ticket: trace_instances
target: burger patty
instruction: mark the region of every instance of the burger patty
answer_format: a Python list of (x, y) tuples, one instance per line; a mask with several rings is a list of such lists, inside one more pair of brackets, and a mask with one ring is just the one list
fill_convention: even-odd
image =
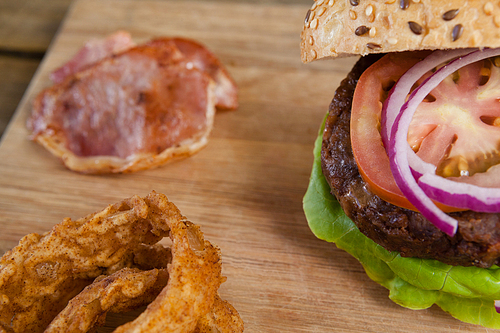
[(434, 259), (452, 265), (487, 267), (499, 263), (500, 251), (500, 214), (480, 213), (468, 211), (449, 214), (458, 220), (458, 231), (454, 237), (450, 237), (438, 229), (419, 213), (387, 203), (370, 191), (369, 187), (361, 177), (352, 151), (350, 137), (350, 120), (352, 99), (357, 82), (363, 71), (380, 58), (379, 54), (361, 58), (356, 64), (337, 90), (330, 106), (323, 135), (321, 157), (323, 173), (330, 186), (332, 194), (336, 197), (348, 217), (352, 219), (362, 233), (388, 250), (400, 252), (402, 256)]

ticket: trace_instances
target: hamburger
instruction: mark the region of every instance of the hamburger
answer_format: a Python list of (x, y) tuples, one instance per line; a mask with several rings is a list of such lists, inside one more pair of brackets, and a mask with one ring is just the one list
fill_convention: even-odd
[(371, 0), (317, 0), (306, 14), (301, 39), (301, 60), (305, 62), (356, 55), (359, 59), (336, 91), (315, 143), (313, 169), (303, 205), (310, 228), (318, 238), (334, 243), (360, 261), (369, 277), (389, 290), (389, 297), (398, 304), (411, 309), (424, 309), (436, 304), (459, 320), (492, 328), (500, 328), (499, 302), (500, 298), (500, 190), (500, 104), (500, 5), (489, 1)]

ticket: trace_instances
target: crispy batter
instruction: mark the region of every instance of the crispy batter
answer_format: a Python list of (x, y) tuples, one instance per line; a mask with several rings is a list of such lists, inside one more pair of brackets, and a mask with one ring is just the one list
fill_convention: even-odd
[(190, 222), (170, 224), (170, 237), (172, 241), (172, 263), (168, 266), (169, 282), (159, 295), (137, 319), (119, 327), (115, 332), (191, 332), (195, 329), (198, 319), (209, 312), (214, 302), (219, 287), (223, 279), (221, 275), (221, 259), (219, 250), (207, 241), (198, 227)]
[[(120, 313), (134, 310), (153, 301), (168, 282), (168, 272), (164, 269), (155, 269), (144, 271), (137, 269), (125, 268), (113, 274), (97, 278), (95, 282), (88, 286), (79, 294), (71, 300), (64, 310), (60, 312), (43, 333), (61, 332), (72, 333), (85, 333), (96, 327), (104, 324), (107, 312)], [(214, 332), (227, 333), (243, 332), (244, 326), (243, 322), (235, 308), (229, 302), (222, 300), (217, 293), (210, 311), (199, 319), (193, 333), (210, 333)]]
[(125, 268), (109, 276), (99, 278), (71, 300), (64, 310), (59, 313), (46, 329), (44, 333), (61, 332), (87, 332), (95, 326), (103, 324), (108, 311), (115, 312), (127, 312), (149, 303), (154, 300), (160, 291), (164, 288), (168, 281), (168, 272), (164, 269), (155, 269), (144, 271), (137, 269)]
[[(182, 221), (182, 216), (178, 209), (163, 196), (153, 193), (144, 199), (135, 196), (114, 205), (109, 206), (101, 212), (95, 213), (75, 221), (68, 218), (44, 235), (30, 234), (22, 238), (18, 246), (6, 253), (0, 261), (0, 327), (12, 332), (41, 332), (72, 297), (78, 293), (96, 277), (105, 274), (110, 274), (122, 268), (133, 265), (133, 251), (141, 244), (153, 244), (168, 235), (170, 221)], [(163, 200), (161, 209), (151, 199)]]
[[(6, 253), (0, 260), (0, 332), (42, 332), (55, 317), (46, 331), (84, 332), (104, 323), (107, 312), (125, 312), (150, 303), (148, 308), (135, 320), (118, 328), (116, 332), (130, 331), (141, 332), (192, 332), (207, 332), (210, 327), (233, 332), (243, 331), (243, 323), (236, 310), (228, 303), (219, 299), (217, 291), (224, 279), (221, 275), (221, 258), (219, 249), (205, 240), (199, 227), (186, 220), (177, 208), (164, 195), (153, 192), (144, 198), (135, 196), (75, 221), (68, 218), (44, 235), (31, 234), (24, 237), (18, 246)], [(168, 235), (172, 242), (171, 248), (164, 247), (157, 242)]]
[[(51, 323), (45, 333), (64, 331), (74, 333), (87, 332), (96, 325), (103, 325), (107, 312), (126, 312), (151, 303), (147, 310), (134, 321), (118, 328), (116, 332), (127, 331), (150, 332), (191, 332), (212, 332), (216, 329), (222, 332), (243, 332), (243, 323), (236, 310), (227, 302), (221, 300), (217, 293), (218, 288), (223, 279), (221, 275), (221, 260), (219, 250), (204, 239), (199, 227), (187, 221), (170, 225), (170, 237), (173, 243), (170, 251), (158, 244), (154, 246), (141, 246), (134, 256), (134, 263), (143, 267), (147, 265), (154, 269), (147, 271), (124, 269), (94, 283), (73, 299), (70, 303)], [(168, 267), (169, 273), (158, 274), (158, 270), (153, 267)]]
[(160, 244), (147, 245), (145, 244), (140, 244), (134, 251), (133, 257), (134, 266), (143, 270), (150, 270), (156, 268), (166, 268), (171, 263), (172, 259), (172, 254), (171, 249)]
[(194, 333), (210, 333), (214, 332), (225, 333), (230, 333), (243, 332), (244, 328), (244, 324), (236, 309), (228, 302), (222, 299), (217, 294), (211, 311), (207, 315), (199, 319), (197, 326)]

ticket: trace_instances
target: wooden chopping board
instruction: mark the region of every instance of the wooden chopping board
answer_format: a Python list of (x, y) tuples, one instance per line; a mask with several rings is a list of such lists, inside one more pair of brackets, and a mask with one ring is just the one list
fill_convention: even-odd
[[(221, 248), (223, 256), (223, 272), (227, 279), (219, 293), (235, 306), (243, 318), (247, 332), (439, 332), (488, 331), (480, 327), (459, 322), (436, 307), (420, 311), (406, 310), (389, 300), (387, 290), (370, 280), (356, 260), (333, 245), (316, 239), (310, 231), (302, 210), (302, 198), (306, 190), (312, 163), (312, 148), (318, 129), (335, 89), (356, 59), (341, 59), (302, 65), (299, 55), (299, 38), (307, 6), (298, 5), (205, 1), (201, 2), (183, 1), (81, 0), (74, 3), (26, 93), (1, 143), (0, 156), (0, 254), (15, 246), (21, 237), (30, 232), (44, 233), (65, 217), (78, 218), (135, 194), (145, 196), (152, 190), (166, 194), (190, 220), (201, 226), (207, 238)], [(101, 37), (120, 29), (129, 30), (138, 43), (156, 36), (181, 36), (197, 39), (216, 53), (239, 85), (240, 107), (236, 112), (218, 112), (208, 146), (195, 156), (157, 169), (124, 175), (98, 176), (80, 175), (65, 169), (60, 162), (41, 147), (29, 140), (25, 124), (34, 95), (50, 84), (48, 74), (67, 60), (90, 38)], [(110, 316), (106, 332), (125, 317)]]

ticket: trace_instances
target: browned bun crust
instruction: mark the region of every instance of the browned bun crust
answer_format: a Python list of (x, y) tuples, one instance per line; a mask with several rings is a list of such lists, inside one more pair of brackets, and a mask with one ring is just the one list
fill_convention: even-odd
[(316, 0), (306, 16), (301, 37), (301, 58), (304, 63), (327, 57), (336, 57), (428, 49), (443, 49), (477, 47), (500, 47), (500, 2), (483, 0), (450, 0), (446, 1), (424, 0)]

